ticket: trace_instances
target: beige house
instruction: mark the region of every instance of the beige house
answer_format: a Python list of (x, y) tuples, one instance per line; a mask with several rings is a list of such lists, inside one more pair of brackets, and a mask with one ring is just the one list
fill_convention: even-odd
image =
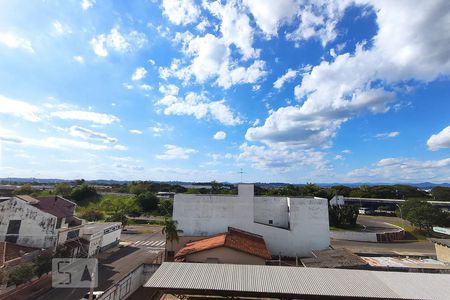
[(230, 227), (226, 233), (216, 235), (203, 239), (188, 243), (182, 248), (178, 252), (175, 256), (175, 261), (184, 262), (209, 263), (243, 264), (258, 265), (264, 265), (271, 257), (262, 236), (234, 228)]

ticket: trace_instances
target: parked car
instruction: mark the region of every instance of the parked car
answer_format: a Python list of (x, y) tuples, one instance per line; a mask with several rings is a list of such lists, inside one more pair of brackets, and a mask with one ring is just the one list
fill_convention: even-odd
[(373, 214), (373, 210), (370, 208), (361, 207), (360, 209), (359, 207), (359, 214), (364, 215), (371, 215)]
[[(102, 295), (104, 294), (104, 291), (95, 291), (94, 290), (92, 299), (97, 299)], [(90, 294), (89, 292), (85, 294), (80, 300), (85, 300), (89, 299)]]

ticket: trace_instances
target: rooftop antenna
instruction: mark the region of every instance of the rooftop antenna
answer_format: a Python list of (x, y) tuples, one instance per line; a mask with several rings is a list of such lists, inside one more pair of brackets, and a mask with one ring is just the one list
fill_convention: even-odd
[(240, 172), (237, 172), (240, 174), (241, 178), (240, 183), (243, 183), (243, 174), (246, 174), (246, 171), (245, 173), (241, 167)]

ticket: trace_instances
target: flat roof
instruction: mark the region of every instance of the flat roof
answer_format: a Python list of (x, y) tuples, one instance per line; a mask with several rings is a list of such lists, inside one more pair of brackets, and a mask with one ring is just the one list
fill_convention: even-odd
[(445, 274), (408, 273), (358, 270), (311, 268), (272, 266), (244, 265), (164, 262), (148, 281), (144, 285), (143, 287), (157, 289), (162, 292), (193, 295), (255, 296), (312, 299), (334, 299), (338, 297), (344, 299), (447, 299), (450, 294), (450, 276)]
[(319, 251), (311, 251), (314, 257), (306, 258), (301, 259), (302, 264), (306, 267), (327, 268), (348, 268), (361, 269), (368, 268), (368, 263), (361, 258), (359, 256), (344, 248), (342, 249), (331, 249)]
[(431, 269), (446, 270), (450, 270), (450, 266), (444, 263), (434, 259), (426, 258), (419, 259), (415, 258), (391, 257), (375, 257), (360, 257), (371, 266), (376, 267), (402, 268), (413, 269)]
[(437, 244), (448, 247), (449, 249), (450, 247), (450, 239), (431, 239), (431, 241)]

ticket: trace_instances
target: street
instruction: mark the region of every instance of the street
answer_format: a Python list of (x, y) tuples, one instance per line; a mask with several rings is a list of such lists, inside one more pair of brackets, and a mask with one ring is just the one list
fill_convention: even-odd
[(367, 253), (385, 255), (399, 255), (422, 256), (436, 256), (435, 248), (433, 243), (429, 241), (405, 242), (379, 243), (365, 242), (343, 240), (339, 240), (331, 239), (331, 246), (336, 249), (345, 248), (355, 253)]
[(376, 216), (364, 215), (359, 215), (357, 221), (357, 223), (364, 226), (365, 227), (365, 231), (370, 232), (383, 232), (395, 230), (399, 230), (397, 229), (399, 228), (389, 223), (401, 223), (402, 219), (395, 217)]
[[(135, 225), (133, 226), (128, 226), (126, 231), (122, 232), (121, 240), (130, 242), (134, 244), (124, 248), (115, 247), (99, 254), (98, 258), (99, 262), (98, 269), (98, 282), (99, 286), (94, 290), (99, 291), (104, 291), (114, 284), (131, 271), (143, 263), (151, 263), (164, 248), (160, 246), (158, 247), (153, 247), (150, 245), (161, 245), (161, 241), (165, 243), (165, 239), (161, 232), (161, 227), (157, 226), (143, 225)], [(38, 298), (40, 300), (78, 300), (82, 298), (84, 294), (90, 290), (86, 288), (53, 288)], [(141, 241), (140, 244), (135, 242)]]

